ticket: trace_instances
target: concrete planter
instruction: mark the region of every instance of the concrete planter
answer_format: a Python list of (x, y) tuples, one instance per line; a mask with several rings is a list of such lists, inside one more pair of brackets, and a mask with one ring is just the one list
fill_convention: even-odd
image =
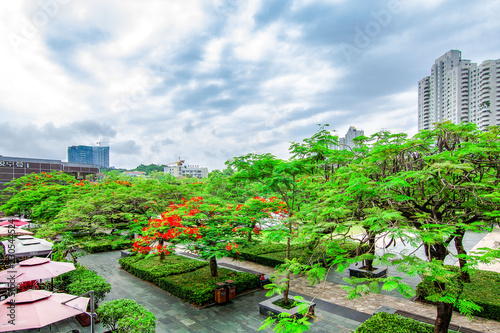
[(348, 268), (349, 270), (349, 276), (351, 277), (366, 278), (377, 278), (386, 277), (387, 275), (387, 268), (382, 267), (380, 268), (373, 267), (376, 269), (372, 271), (365, 270), (360, 267), (352, 266)]
[(121, 250), (120, 253), (121, 251), (121, 255), (122, 259), (123, 257), (127, 257), (136, 255), (136, 252), (133, 252), (129, 250)]
[[(259, 303), (259, 310), (260, 314), (267, 316), (276, 316), (279, 314), (284, 312), (299, 318), (304, 317), (300, 314), (298, 314), (298, 306), (291, 309), (285, 309), (273, 304), (273, 302), (283, 298), (280, 294), (276, 296)], [(312, 302), (309, 311), (308, 315), (314, 315), (315, 304), (316, 303)], [(293, 300), (293, 295), (289, 298)]]

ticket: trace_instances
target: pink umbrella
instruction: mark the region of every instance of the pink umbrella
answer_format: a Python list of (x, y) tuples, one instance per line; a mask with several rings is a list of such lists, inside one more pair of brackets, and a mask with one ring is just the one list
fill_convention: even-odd
[(9, 221), (4, 221), (0, 222), (0, 226), (6, 226), (14, 224), (17, 227), (27, 225), (30, 223), (28, 222), (27, 222), (19, 220), (7, 220)]
[(52, 261), (48, 258), (43, 258), (35, 257), (30, 259), (22, 261), (16, 266), (14, 268), (5, 270), (0, 272), (0, 283), (6, 283), (11, 282), (10, 277), (15, 276), (15, 283), (19, 283), (28, 281), (37, 280), (55, 277), (70, 271), (75, 270), (73, 263), (57, 262)]
[(31, 232), (23, 229), (17, 228), (0, 227), (0, 237), (6, 237), (14, 235), (16, 236), (23, 235), (35, 235)]
[[(83, 313), (86, 309), (90, 299), (83, 297), (77, 298), (65, 304), (61, 304), (75, 297), (76, 296), (62, 293), (51, 293), (46, 291), (34, 290), (30, 290), (8, 298), (0, 303), (0, 332), (6, 332), (29, 329), (40, 328), (48, 325), (74, 316)], [(15, 301), (15, 305), (11, 304), (10, 300)]]
[(22, 218), (14, 216), (6, 216), (8, 217), (4, 217), (0, 218), (0, 221), (15, 220), (19, 220), (25, 222), (31, 222), (31, 219)]

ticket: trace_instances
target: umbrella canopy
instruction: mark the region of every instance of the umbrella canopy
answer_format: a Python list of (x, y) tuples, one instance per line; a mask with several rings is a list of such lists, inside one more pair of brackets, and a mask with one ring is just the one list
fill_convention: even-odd
[[(30, 257), (40, 255), (46, 255), (50, 253), (53, 245), (52, 243), (42, 239), (35, 238), (31, 236), (19, 236), (12, 242), (9, 240), (0, 242), (3, 246), (6, 253), (15, 257)], [(9, 244), (11, 245), (10, 250), (14, 249), (15, 253), (8, 252)]]
[(1, 221), (0, 224), (0, 226), (6, 226), (14, 224), (17, 228), (18, 227), (30, 224), (27, 222), (16, 219), (16, 220)]
[[(80, 297), (63, 305), (61, 303), (76, 297), (72, 295), (61, 293), (51, 293), (46, 291), (30, 290), (10, 297), (5, 300), (0, 302), (0, 332), (6, 332), (29, 329), (40, 328), (59, 321), (72, 317), (81, 313), (86, 309), (90, 298)], [(14, 319), (9, 316), (11, 312), (9, 307), (11, 298), (15, 301), (15, 308)], [(14, 320), (15, 326), (8, 321)]]
[(23, 229), (17, 228), (0, 227), (0, 237), (6, 237), (14, 235), (16, 236), (23, 235), (33, 235), (33, 233), (29, 231)]
[(36, 257), (20, 262), (18, 265), (11, 269), (5, 270), (0, 272), (0, 283), (10, 282), (9, 277), (15, 274), (15, 282), (18, 283), (35, 280), (51, 278), (55, 277), (70, 271), (75, 270), (73, 263), (51, 261), (49, 258), (40, 258)]

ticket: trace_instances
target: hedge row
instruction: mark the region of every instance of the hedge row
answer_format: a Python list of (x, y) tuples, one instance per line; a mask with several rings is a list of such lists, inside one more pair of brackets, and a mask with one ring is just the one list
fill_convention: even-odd
[[(473, 302), (482, 307), (482, 311), (474, 311), (472, 315), (500, 321), (500, 273), (488, 271), (475, 270), (470, 272), (471, 278), (471, 283), (465, 283), (461, 298)], [(424, 280), (417, 285), (416, 294), (419, 299), (424, 300), (437, 292), (432, 281), (428, 280)], [(447, 288), (448, 292), (455, 294), (459, 291), (461, 281), (458, 273), (457, 276)], [(452, 271), (459, 272), (459, 268), (455, 266), (446, 266), (446, 268)]]
[[(362, 324), (356, 329), (355, 333), (379, 333), (383, 332), (400, 333), (434, 333), (434, 326), (429, 324), (424, 323), (408, 318), (403, 317), (396, 314), (390, 314), (381, 312), (374, 315)], [(448, 332), (456, 332), (451, 330)]]
[(218, 276), (214, 278), (210, 276), (210, 268), (207, 266), (191, 272), (177, 275), (173, 275), (159, 279), (159, 287), (175, 296), (194, 304), (201, 306), (213, 302), (214, 298), (214, 291), (215, 283), (230, 280), (235, 281), (236, 291), (238, 293), (258, 288), (260, 282), (258, 276), (250, 273), (235, 272), (221, 267), (218, 268)]
[[(304, 264), (320, 262), (325, 262), (329, 257), (333, 256), (335, 251), (338, 252), (344, 253), (351, 257), (355, 255), (355, 251), (359, 244), (355, 242), (335, 242), (332, 247), (330, 242), (328, 249), (325, 245), (321, 245), (315, 248), (314, 251), (310, 251), (307, 246), (301, 245), (291, 245), (290, 258), (297, 258), (300, 262)], [(286, 256), (286, 244), (260, 244), (247, 248), (242, 248), (240, 256), (242, 259), (255, 262), (259, 264), (271, 267), (275, 267), (284, 263)], [(362, 246), (361, 253), (364, 253), (368, 251), (368, 246)]]
[(79, 243), (79, 247), (88, 252), (93, 253), (105, 252), (109, 251), (118, 250), (129, 248), (133, 245), (133, 240), (124, 240), (120, 238), (116, 239), (111, 239), (104, 238), (100, 239), (94, 239)]
[(208, 265), (208, 263), (173, 254), (166, 256), (164, 261), (160, 260), (159, 256), (157, 256), (146, 258), (139, 256), (132, 256), (119, 259), (119, 263), (122, 268), (141, 279), (157, 284), (160, 278), (192, 271)]

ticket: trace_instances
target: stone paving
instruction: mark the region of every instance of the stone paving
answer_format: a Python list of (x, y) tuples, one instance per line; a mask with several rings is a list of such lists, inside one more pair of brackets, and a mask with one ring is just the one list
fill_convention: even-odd
[[(157, 319), (157, 332), (256, 332), (265, 317), (258, 313), (258, 303), (266, 299), (264, 290), (260, 290), (239, 296), (226, 305), (218, 305), (202, 309), (197, 308), (184, 302), (149, 283), (141, 280), (119, 268), (118, 261), (120, 252), (107, 252), (82, 257), (79, 261), (88, 267), (95, 270), (113, 285), (111, 292), (106, 296), (105, 301), (121, 298), (129, 298), (135, 300), (154, 312)], [(310, 332), (334, 332), (347, 333), (359, 326), (361, 322), (333, 314), (324, 310), (318, 305), (316, 312), (318, 321), (313, 324)], [(225, 262), (230, 260), (221, 260), (221, 265)], [(102, 332), (99, 327), (98, 332)]]

